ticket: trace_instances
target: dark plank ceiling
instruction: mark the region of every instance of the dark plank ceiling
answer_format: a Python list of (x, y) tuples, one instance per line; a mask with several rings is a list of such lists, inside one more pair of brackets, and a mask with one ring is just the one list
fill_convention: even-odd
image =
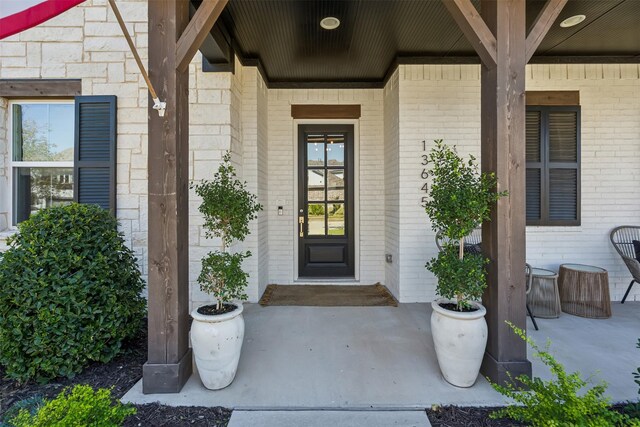
[[(224, 33), (243, 63), (258, 65), (271, 86), (283, 86), (301, 84), (321, 86), (325, 83), (353, 83), (379, 85), (385, 80), (385, 76), (399, 63), (445, 63), (478, 62), (473, 49), (439, 0), (230, 0), (217, 25), (217, 31)], [(640, 62), (640, 0), (570, 0), (537, 51), (532, 62)], [(527, 0), (527, 25), (529, 29), (546, 0)], [(335, 16), (341, 20), (340, 28), (330, 31), (322, 29), (318, 23), (325, 16)], [(578, 14), (587, 15), (585, 22), (570, 28), (560, 28), (559, 23), (566, 18)], [(477, 7), (480, 0), (472, 0)]]

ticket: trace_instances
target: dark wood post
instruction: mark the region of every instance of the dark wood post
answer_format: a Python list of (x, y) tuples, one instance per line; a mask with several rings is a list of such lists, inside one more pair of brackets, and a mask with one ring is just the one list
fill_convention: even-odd
[(179, 392), (192, 372), (192, 358), (188, 343), (189, 288), (188, 267), (188, 87), (188, 72), (185, 68), (178, 71), (176, 53), (177, 41), (189, 22), (189, 2), (185, 0), (156, 0), (148, 2), (149, 30), (149, 76), (161, 100), (166, 101), (166, 114), (162, 118), (152, 108), (153, 102), (149, 100), (148, 153), (148, 270), (148, 296), (149, 314), (148, 360), (143, 369), (143, 393), (162, 393)]
[(526, 356), (526, 344), (513, 333), (505, 321), (509, 321), (522, 329), (526, 329), (525, 261), (526, 254), (525, 237), (526, 216), (525, 203), (526, 199), (525, 184), (526, 163), (525, 152), (525, 76), (527, 63), (560, 13), (567, 0), (548, 0), (534, 22), (530, 35), (526, 35), (525, 0), (481, 0), (480, 14), (469, 0), (441, 0), (481, 58), (481, 171), (496, 173), (499, 190), (508, 190), (509, 195), (498, 202), (492, 211), (491, 222), (483, 224), (482, 248), (491, 261), (488, 270), (488, 288), (482, 300), (486, 306), (489, 331), (488, 343), (481, 371), (494, 382), (503, 383), (509, 379), (507, 372), (514, 377), (523, 374), (531, 375), (531, 365)]
[(489, 331), (488, 343), (481, 371), (494, 382), (503, 383), (508, 379), (507, 372), (514, 376), (522, 374), (531, 375), (531, 365), (527, 358), (526, 343), (514, 334), (505, 322), (509, 321), (521, 328), (526, 329), (525, 259), (525, 173), (526, 169), (525, 148), (525, 93), (526, 37), (525, 0), (481, 0), (481, 16), (495, 37), (496, 41), (496, 65), (481, 65), (481, 167), (484, 172), (493, 172), (497, 175), (499, 190), (508, 190), (509, 195), (499, 200), (493, 210), (490, 222), (483, 224), (483, 251), (491, 260), (488, 270), (488, 287), (482, 300), (486, 306)]

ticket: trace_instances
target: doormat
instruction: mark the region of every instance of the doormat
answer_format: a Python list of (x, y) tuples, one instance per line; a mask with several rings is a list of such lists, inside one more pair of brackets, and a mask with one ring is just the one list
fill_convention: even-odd
[(318, 306), (325, 307), (348, 306), (397, 306), (398, 302), (384, 285), (379, 284), (362, 286), (352, 285), (268, 285), (258, 304), (265, 306)]

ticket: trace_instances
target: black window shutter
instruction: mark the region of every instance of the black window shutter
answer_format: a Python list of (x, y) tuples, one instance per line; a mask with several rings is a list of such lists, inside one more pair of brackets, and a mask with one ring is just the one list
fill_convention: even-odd
[(117, 124), (116, 115), (117, 107), (116, 96), (80, 96), (75, 98), (75, 139), (74, 162), (74, 200), (80, 203), (91, 204), (96, 204), (110, 211), (115, 215), (116, 211), (116, 154)]
[(554, 110), (548, 111), (548, 141), (549, 163), (548, 180), (549, 194), (548, 198), (549, 204), (548, 218), (551, 223), (558, 222), (570, 225), (579, 225), (579, 161), (578, 154), (579, 139), (578, 132), (579, 128), (578, 111), (574, 110)]
[(526, 218), (529, 223), (535, 222), (541, 220), (542, 204), (542, 173), (543, 165), (541, 153), (541, 111), (532, 110), (526, 112), (526, 211)]
[(526, 113), (526, 217), (528, 225), (580, 225), (580, 106), (529, 106)]

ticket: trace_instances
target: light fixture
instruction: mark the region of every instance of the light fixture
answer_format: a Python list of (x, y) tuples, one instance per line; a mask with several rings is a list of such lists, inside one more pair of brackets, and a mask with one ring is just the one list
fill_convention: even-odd
[(564, 20), (560, 23), (560, 26), (564, 28), (572, 27), (579, 24), (585, 20), (586, 16), (581, 14), (579, 15), (575, 15), (568, 18)]
[(320, 26), (325, 29), (328, 30), (333, 30), (339, 27), (340, 23), (339, 19), (335, 17), (324, 17), (320, 22)]

